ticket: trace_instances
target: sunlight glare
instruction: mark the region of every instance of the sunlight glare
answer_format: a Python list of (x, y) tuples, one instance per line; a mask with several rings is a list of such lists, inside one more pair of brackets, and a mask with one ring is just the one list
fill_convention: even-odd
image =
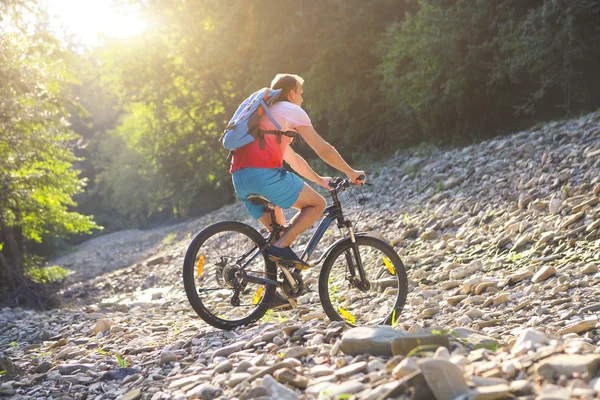
[(65, 29), (81, 39), (86, 44), (96, 44), (102, 36), (121, 38), (126, 38), (140, 34), (146, 26), (137, 9), (131, 6), (117, 3), (113, 0), (96, 0), (92, 1), (72, 0), (43, 0), (39, 2), (46, 7), (51, 17), (55, 19), (58, 24), (62, 25)]

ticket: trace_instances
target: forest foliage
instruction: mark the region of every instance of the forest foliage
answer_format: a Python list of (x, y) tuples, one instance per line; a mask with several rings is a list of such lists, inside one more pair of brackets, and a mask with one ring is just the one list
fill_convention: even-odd
[[(143, 11), (153, 27), (135, 40), (106, 42), (86, 55), (96, 63), (88, 71), (95, 81), (87, 80), (80, 100), (86, 109), (101, 107), (98, 98), (113, 109), (112, 129), (94, 128), (83, 137), (94, 146), (93, 154), (86, 154), (87, 163), (93, 165), (93, 206), (85, 211), (97, 215), (102, 225), (111, 225), (115, 211), (126, 223), (141, 224), (175, 216), (194, 216), (233, 200), (232, 185), (224, 162), (226, 154), (217, 140), (239, 102), (256, 89), (267, 85), (277, 72), (293, 72), (305, 77), (305, 106), (317, 130), (351, 160), (363, 155), (428, 142), (438, 145), (467, 143), (535, 124), (540, 121), (596, 108), (600, 103), (600, 3), (593, 0), (505, 0), (492, 2), (483, 0), (362, 0), (305, 2), (260, 0), (251, 2), (233, 0), (216, 2), (151, 1)], [(315, 156), (302, 145), (300, 151), (310, 158)], [(106, 81), (115, 86), (107, 94)], [(97, 122), (92, 112), (92, 127)], [(105, 103), (105, 94), (113, 100)]]
[[(305, 106), (317, 130), (349, 160), (427, 142), (439, 145), (468, 143), (531, 125), (540, 121), (595, 109), (600, 105), (600, 3), (596, 0), (327, 0), (320, 1), (268, 0), (161, 0), (129, 1), (138, 5), (148, 27), (140, 36), (123, 39), (107, 39), (92, 47), (83, 47), (69, 40), (59, 40), (48, 27), (46, 14), (31, 0), (1, 0), (0, 5), (0, 209), (0, 243), (6, 264), (24, 261), (7, 257), (26, 253), (27, 243), (92, 230), (96, 222), (110, 230), (199, 215), (235, 199), (225, 161), (226, 153), (217, 140), (238, 104), (250, 93), (268, 84), (277, 72), (291, 72), (304, 77)], [(9, 232), (23, 238), (12, 253), (6, 249)], [(299, 151), (311, 158), (310, 150), (301, 145)]]

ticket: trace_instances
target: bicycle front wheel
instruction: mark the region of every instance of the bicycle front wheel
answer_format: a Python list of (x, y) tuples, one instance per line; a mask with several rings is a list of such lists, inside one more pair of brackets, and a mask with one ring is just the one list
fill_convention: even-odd
[[(328, 256), (325, 261), (319, 277), (319, 293), (323, 308), (330, 320), (335, 321), (346, 321), (350, 326), (392, 325), (399, 320), (399, 315), (405, 303), (408, 289), (408, 283), (405, 268), (400, 258), (391, 246), (381, 240), (366, 236), (357, 236), (356, 240), (367, 283), (361, 281), (352, 242), (348, 239), (335, 247)], [(354, 277), (350, 271), (354, 271)]]
[(244, 278), (246, 274), (261, 278), (276, 280), (276, 265), (268, 259), (265, 254), (260, 252), (266, 244), (265, 239), (253, 228), (237, 221), (224, 221), (213, 224), (201, 231), (193, 240), (186, 253), (183, 269), (183, 280), (187, 297), (194, 310), (205, 322), (219, 329), (230, 329), (256, 321), (264, 315), (276, 289), (275, 284), (247, 282)]

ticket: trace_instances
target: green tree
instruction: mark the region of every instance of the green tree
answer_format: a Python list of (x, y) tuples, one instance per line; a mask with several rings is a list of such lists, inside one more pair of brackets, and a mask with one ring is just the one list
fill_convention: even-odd
[[(176, 215), (190, 216), (213, 209), (232, 200), (232, 190), (225, 161), (227, 154), (218, 141), (228, 119), (237, 105), (244, 77), (236, 68), (241, 60), (227, 56), (229, 52), (235, 54), (236, 49), (228, 48), (227, 24), (232, 19), (226, 15), (231, 8), (227, 3), (201, 2), (175, 3), (166, 1), (149, 4), (146, 17), (157, 25), (142, 40), (129, 42), (125, 48), (122, 40), (106, 44), (105, 58), (116, 67), (111, 73), (119, 81), (122, 88), (120, 95), (124, 105), (124, 112), (117, 127), (108, 134), (117, 138), (108, 139), (107, 143), (122, 142), (120, 147), (100, 147), (102, 171), (97, 178), (99, 188), (119, 213), (138, 223), (166, 210)], [(140, 191), (145, 198), (140, 201)]]
[(517, 92), (521, 96), (513, 101), (517, 115), (538, 115), (551, 117), (556, 115), (556, 110), (570, 112), (583, 109), (592, 109), (600, 103), (600, 81), (598, 77), (600, 54), (600, 2), (593, 0), (560, 1), (556, 0), (541, 0), (535, 2), (537, 6), (522, 9), (520, 3), (514, 2), (511, 17), (504, 21), (499, 32), (500, 49), (489, 84), (505, 86), (508, 81), (511, 86), (521, 88)]
[(78, 177), (78, 172), (72, 168), (75, 158), (72, 151), (73, 142), (77, 137), (68, 127), (65, 105), (69, 102), (64, 97), (64, 84), (68, 77), (67, 56), (60, 51), (60, 47), (47, 32), (31, 22), (35, 7), (26, 3), (27, 19), (19, 19), (22, 8), (15, 4), (0, 6), (0, 13), (11, 21), (10, 25), (0, 25), (0, 107), (0, 286), (6, 297), (18, 302), (30, 296), (23, 289), (28, 258), (27, 242), (40, 242), (46, 235), (61, 236), (70, 233), (85, 233), (96, 227), (92, 219), (69, 210), (75, 205), (71, 196), (83, 190), (83, 183)]
[(383, 59), (379, 67), (384, 84), (386, 97), (403, 120), (413, 121), (420, 129), (416, 141), (464, 142), (490, 136), (532, 123), (531, 118), (556, 118), (577, 110), (591, 110), (600, 102), (598, 73), (600, 54), (600, 3), (594, 0), (538, 0), (522, 1), (508, 0), (496, 1), (474, 0), (420, 0), (418, 11), (403, 22), (390, 26), (386, 38), (382, 41)]
[[(305, 106), (317, 130), (347, 157), (365, 151), (385, 151), (426, 141), (457, 144), (485, 138), (532, 124), (536, 118), (561, 117), (566, 113), (597, 107), (600, 97), (600, 82), (598, 78), (600, 3), (594, 0), (449, 0), (358, 0), (309, 2), (258, 0), (189, 1), (155, 0), (137, 2), (151, 27), (140, 38), (108, 41), (96, 50), (99, 78), (85, 83), (95, 106), (108, 85), (119, 106), (110, 124), (96, 127), (89, 142), (96, 186), (91, 193), (103, 202), (102, 210), (111, 209), (138, 225), (164, 214), (189, 216), (205, 212), (234, 199), (225, 159), (226, 153), (217, 140), (237, 105), (251, 92), (268, 84), (277, 72), (293, 72), (305, 77)], [(301, 145), (299, 150), (310, 158), (314, 153)]]
[(435, 0), (431, 1), (419, 1), (419, 9), (416, 14), (408, 16), (404, 22), (390, 27), (384, 59), (380, 66), (389, 102), (397, 106), (398, 113), (407, 119), (414, 119), (422, 136), (413, 137), (413, 143), (425, 140), (441, 141), (460, 140), (467, 136), (479, 136), (489, 130), (489, 126), (511, 111), (511, 105), (497, 102), (491, 108), (487, 100), (497, 98), (505, 88), (486, 85), (495, 63), (496, 45), (495, 40), (499, 26), (494, 21), (503, 17), (505, 11), (502, 2), (491, 2), (483, 0), (459, 0), (453, 1)]
[[(392, 108), (382, 95), (381, 77), (376, 73), (377, 67), (381, 60), (377, 45), (390, 24), (403, 20), (406, 13), (415, 9), (416, 1), (400, 1), (380, 0), (365, 2), (361, 0), (314, 2), (312, 10), (307, 10), (305, 19), (302, 23), (302, 41), (309, 43), (310, 53), (308, 70), (305, 75), (307, 96), (306, 105), (318, 131), (340, 150), (347, 153), (355, 153), (384, 150), (400, 143), (402, 138), (398, 133), (397, 124), (389, 124), (396, 117), (388, 113)], [(298, 41), (298, 35), (294, 35), (294, 40)]]
[[(386, 126), (381, 114), (384, 103), (380, 101), (378, 79), (372, 72), (378, 63), (374, 45), (390, 22), (403, 15), (405, 8), (390, 0), (375, 0), (366, 6), (359, 0), (299, 3), (289, 0), (275, 2), (262, 0), (250, 2), (230, 0), (221, 2), (205, 1), (188, 2), (158, 1), (141, 3), (143, 10), (152, 27), (140, 40), (110, 42), (102, 50), (106, 64), (115, 68), (108, 73), (120, 82), (120, 97), (124, 108), (117, 127), (108, 134), (121, 138), (105, 140), (110, 144), (120, 140), (121, 146), (103, 146), (97, 188), (120, 213), (139, 223), (157, 213), (168, 210), (187, 216), (207, 211), (233, 199), (233, 191), (225, 162), (226, 152), (218, 141), (226, 123), (239, 103), (250, 93), (266, 85), (279, 72), (298, 73), (306, 78), (307, 107), (318, 130), (343, 151), (362, 151), (367, 146), (381, 148), (387, 144), (381, 127)], [(140, 201), (140, 191), (144, 191), (145, 199)]]

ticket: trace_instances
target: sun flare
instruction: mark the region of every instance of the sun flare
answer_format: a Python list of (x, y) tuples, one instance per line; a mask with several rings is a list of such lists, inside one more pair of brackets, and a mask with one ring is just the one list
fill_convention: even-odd
[(140, 34), (146, 26), (137, 9), (133, 7), (118, 3), (113, 0), (96, 0), (92, 1), (84, 0), (42, 0), (41, 2), (47, 9), (51, 17), (67, 31), (78, 37), (86, 44), (94, 44), (102, 37), (109, 37), (126, 38)]

